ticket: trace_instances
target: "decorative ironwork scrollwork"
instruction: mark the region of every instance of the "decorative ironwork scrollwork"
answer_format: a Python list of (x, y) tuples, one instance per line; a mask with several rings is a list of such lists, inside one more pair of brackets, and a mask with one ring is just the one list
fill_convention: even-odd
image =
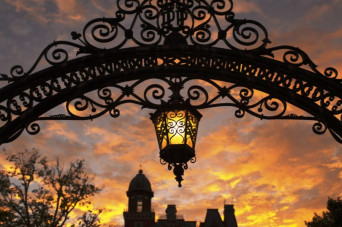
[(320, 134), (320, 135), (325, 133), (327, 129), (327, 127), (321, 122), (317, 122), (315, 123), (314, 123), (312, 128), (313, 130), (316, 134)]
[[(150, 1), (142, 0), (133, 1), (129, 0), (118, 0), (116, 4), (118, 9), (114, 18), (99, 18), (89, 21), (85, 26), (82, 33), (73, 31), (71, 34), (72, 39), (80, 43), (76, 43), (67, 41), (56, 41), (46, 47), (30, 69), (26, 72), (21, 65), (13, 66), (9, 75), (1, 74), (0, 80), (14, 81), (24, 76), (27, 76), (34, 72), (38, 64), (44, 61), (52, 66), (67, 62), (76, 48), (76, 55), (85, 54), (95, 54), (101, 52), (130, 47), (129, 41), (133, 42), (135, 46), (163, 45), (168, 36), (173, 33), (179, 33), (189, 45), (215, 46), (221, 39), (228, 49), (253, 50), (264, 49), (268, 42), (269, 44), (267, 31), (260, 23), (250, 20), (238, 20), (234, 18), (233, 8), (233, 4), (231, 0), (213, 0), (209, 1), (199, 0), (154, 0)], [(233, 35), (232, 41), (227, 35), (230, 31)], [(219, 36), (214, 35), (214, 31), (218, 31)]]
[[(262, 119), (297, 119), (318, 121), (313, 126), (313, 131), (317, 134), (325, 133), (328, 129), (336, 140), (342, 143), (342, 96), (341, 92), (342, 82), (336, 69), (329, 67), (322, 73), (318, 71), (315, 63), (301, 49), (290, 46), (278, 46), (269, 48), (268, 32), (263, 25), (256, 21), (236, 19), (233, 10), (233, 0), (117, 0), (117, 10), (113, 18), (97, 18), (87, 23), (81, 32), (71, 32), (72, 41), (56, 41), (46, 47), (31, 68), (26, 71), (21, 65), (12, 66), (9, 75), (0, 73), (0, 80), (10, 83), (0, 90), (0, 138), (10, 128), (12, 133), (0, 142), (8, 142), (18, 137), (25, 129), (30, 134), (36, 134), (40, 131), (39, 120), (90, 120), (108, 113), (112, 118), (120, 117), (120, 105), (128, 103), (138, 104), (143, 108), (156, 109), (170, 98), (186, 101), (194, 108), (199, 109), (223, 106), (235, 107), (235, 116), (241, 118), (247, 113)], [(58, 104), (65, 103), (65, 113), (46, 117), (38, 108), (51, 100)], [(299, 116), (287, 110), (290, 103), (300, 107), (305, 105), (304, 112), (311, 112), (306, 116)], [(12, 129), (11, 125), (18, 125), (22, 116), (33, 110), (37, 111), (30, 116), (21, 125)], [(37, 71), (39, 64), (48, 64), (50, 72)], [(26, 77), (36, 77), (41, 74), (45, 75), (34, 82)], [(173, 69), (161, 75), (158, 69)], [(215, 80), (231, 83), (222, 85)], [(53, 100), (59, 96), (64, 97), (59, 101)], [(255, 94), (260, 89), (264, 95)], [(69, 65), (71, 58), (76, 65)], [(196, 79), (200, 79), (203, 83), (195, 83)], [(197, 73), (189, 72), (190, 68)], [(136, 73), (141, 73), (136, 76), (131, 76)], [(98, 86), (91, 85), (98, 82)]]
[(72, 39), (79, 42), (60, 41), (54, 42), (46, 47), (31, 68), (26, 71), (19, 65), (13, 66), (10, 71), (10, 75), (1, 74), (0, 79), (11, 82), (33, 73), (38, 65), (44, 61), (52, 66), (67, 62), (76, 48), (76, 55), (86, 55), (130, 47), (133, 41), (134, 46), (166, 45), (165, 40), (172, 34), (177, 33), (186, 40), (187, 45), (216, 47), (227, 49), (245, 51), (262, 56), (275, 56), (279, 52), (283, 52), (282, 56), (276, 59), (298, 67), (308, 66), (314, 72), (321, 76), (337, 80), (338, 71), (330, 66), (322, 74), (317, 70), (316, 66), (304, 51), (290, 46), (282, 46), (267, 48), (269, 43), (268, 32), (262, 24), (256, 21), (235, 19), (232, 0), (213, 0), (209, 1), (199, 0), (154, 0), (150, 1), (142, 0), (117, 0), (117, 10), (114, 18), (99, 18), (89, 21), (85, 26), (82, 33), (71, 32)]
[(40, 125), (38, 123), (34, 122), (30, 124), (26, 127), (26, 131), (31, 135), (35, 135), (39, 133), (40, 131)]
[[(167, 101), (167, 97), (165, 97), (166, 90), (176, 86), (186, 90), (181, 97), (183, 101), (187, 100), (194, 108), (201, 109), (220, 106), (229, 106), (237, 108), (236, 117), (243, 117), (246, 112), (261, 119), (275, 119), (288, 118), (289, 115), (294, 119), (297, 117), (301, 119), (305, 118), (291, 113), (287, 113), (287, 104), (285, 101), (278, 99), (266, 94), (262, 96), (255, 97), (254, 89), (232, 84), (230, 87), (219, 85), (215, 80), (205, 80), (205, 86), (202, 81), (200, 85), (196, 84), (199, 80), (189, 78), (176, 80), (176, 84), (172, 77), (164, 78), (160, 81), (167, 82), (163, 87), (156, 79), (140, 80), (135, 83), (134, 88), (129, 96), (123, 95), (126, 86), (110, 86), (99, 89), (97, 93), (97, 97), (92, 96), (95, 94), (88, 95), (84, 94), (71, 100), (66, 103), (66, 109), (70, 118), (89, 119), (96, 118), (109, 112), (113, 117), (119, 117), (119, 106), (125, 103), (132, 103), (141, 105), (144, 108), (158, 109), (158, 106)], [(148, 93), (151, 93), (153, 98), (159, 101), (159, 104), (151, 100)], [(173, 122), (175, 129), (175, 135), (177, 132), (177, 122)], [(202, 100), (200, 104), (191, 103), (200, 99)], [(150, 80), (155, 84), (147, 83)], [(115, 93), (113, 88), (118, 88)], [(143, 84), (149, 84), (146, 88)], [(172, 114), (182, 114), (177, 112)], [(308, 120), (313, 118), (308, 116)]]

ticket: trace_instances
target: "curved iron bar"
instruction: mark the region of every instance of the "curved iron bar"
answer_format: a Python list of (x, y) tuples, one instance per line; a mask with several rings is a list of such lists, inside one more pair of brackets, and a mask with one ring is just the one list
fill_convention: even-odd
[[(115, 118), (120, 115), (119, 106), (126, 103), (140, 104), (143, 108), (158, 109), (167, 99), (167, 91), (182, 98), (198, 109), (223, 106), (231, 106), (236, 108), (235, 117), (243, 117), (246, 112), (261, 119), (286, 119), (315, 120), (313, 127), (315, 133), (322, 134), (328, 130), (338, 142), (342, 143), (342, 85), (336, 69), (329, 67), (322, 74), (304, 51), (290, 46), (266, 47), (269, 43), (268, 32), (261, 23), (255, 21), (235, 19), (232, 0), (118, 0), (115, 18), (94, 19), (86, 24), (82, 33), (72, 32), (71, 37), (76, 42), (62, 41), (54, 42), (45, 48), (31, 68), (25, 72), (22, 66), (16, 65), (10, 71), (10, 75), (0, 74), (0, 81), (6, 81), (10, 84), (0, 89), (0, 143), (12, 142), (25, 130), (30, 134), (36, 134), (41, 130), (37, 121), (52, 120), (91, 120), (108, 113)], [(46, 117), (45, 112), (63, 103), (67, 105), (64, 113)], [(309, 116), (299, 116), (288, 112), (287, 104), (292, 104), (307, 112)], [(202, 84), (190, 84), (196, 79), (202, 80), (217, 91), (214, 96)], [(157, 79), (169, 87), (154, 82), (145, 88), (141, 88), (146, 81)], [(37, 66), (43, 62), (51, 66), (37, 72)], [(268, 94), (257, 99), (254, 90), (259, 90)], [(230, 85), (221, 86), (217, 81), (230, 82)], [(89, 96), (88, 93), (97, 89), (97, 94)], [(75, 60), (70, 57), (76, 48)], [(113, 89), (121, 94), (114, 97)], [(144, 91), (141, 95), (138, 90)]]
[[(55, 66), (34, 74), (30, 78), (24, 79), (22, 83), (13, 83), (0, 90), (1, 103), (6, 102), (6, 105), (0, 105), (0, 118), (3, 125), (0, 130), (1, 143), (7, 142), (22, 132), (23, 127), (29, 134), (35, 134), (39, 132), (40, 128), (36, 121), (43, 120), (91, 120), (108, 113), (115, 118), (120, 115), (119, 106), (128, 103), (140, 104), (143, 108), (157, 109), (167, 101), (170, 93), (174, 95), (179, 94), (186, 101), (195, 108), (200, 109), (223, 106), (236, 107), (235, 117), (243, 117), (247, 112), (261, 119), (287, 119), (314, 120), (320, 123), (314, 125), (315, 132), (319, 134), (325, 132), (327, 128), (339, 142), (342, 134), (340, 117), (342, 110), (341, 103), (342, 91), (332, 78), (318, 77), (315, 73), (288, 65), (264, 57), (251, 55), (247, 52), (240, 52), (209, 47), (176, 46), (150, 46), (148, 55), (139, 48), (118, 50), (108, 52), (102, 56), (92, 55), (66, 62), (63, 67)], [(66, 112), (61, 114), (50, 116), (44, 115), (49, 109), (66, 102)], [(288, 111), (287, 104), (293, 104), (307, 112), (308, 116), (298, 116)], [(255, 95), (255, 89), (266, 93), (260, 97)], [(229, 84), (222, 85), (215, 81), (229, 82)], [(199, 80), (204, 81), (206, 85), (195, 83)], [(90, 91), (97, 91), (93, 95)]]

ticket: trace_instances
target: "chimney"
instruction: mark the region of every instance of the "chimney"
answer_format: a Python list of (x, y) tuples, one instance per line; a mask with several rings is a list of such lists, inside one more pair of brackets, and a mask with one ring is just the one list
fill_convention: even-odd
[(232, 205), (224, 205), (224, 221), (225, 227), (238, 227), (234, 211), (234, 205), (230, 204)]
[(166, 213), (167, 220), (176, 220), (176, 215), (177, 211), (176, 209), (176, 205), (168, 205), (166, 211), (165, 209)]

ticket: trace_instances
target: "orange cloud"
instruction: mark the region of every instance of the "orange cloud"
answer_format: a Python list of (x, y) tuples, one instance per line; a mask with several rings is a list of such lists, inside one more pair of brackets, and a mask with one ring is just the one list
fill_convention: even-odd
[(239, 1), (235, 1), (234, 4), (234, 9), (233, 7), (234, 12), (239, 13), (245, 13), (256, 12), (262, 14), (262, 10), (254, 1), (246, 0), (241, 0)]
[(61, 16), (65, 15), (70, 19), (74, 21), (78, 21), (83, 20), (85, 19), (83, 15), (87, 13), (87, 12), (82, 3), (77, 0), (56, 0), (56, 2), (60, 15)]

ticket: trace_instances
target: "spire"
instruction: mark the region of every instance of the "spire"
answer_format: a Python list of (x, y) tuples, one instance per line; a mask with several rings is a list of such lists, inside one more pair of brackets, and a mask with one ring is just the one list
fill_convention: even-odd
[(224, 227), (224, 225), (223, 223), (220, 215), (218, 209), (207, 209), (207, 211), (204, 223), (203, 224), (202, 222), (200, 226), (205, 227), (214, 227), (212, 226), (219, 227)]
[(224, 221), (225, 227), (238, 227), (235, 215), (234, 205), (232, 204), (226, 205), (225, 203), (224, 208)]

